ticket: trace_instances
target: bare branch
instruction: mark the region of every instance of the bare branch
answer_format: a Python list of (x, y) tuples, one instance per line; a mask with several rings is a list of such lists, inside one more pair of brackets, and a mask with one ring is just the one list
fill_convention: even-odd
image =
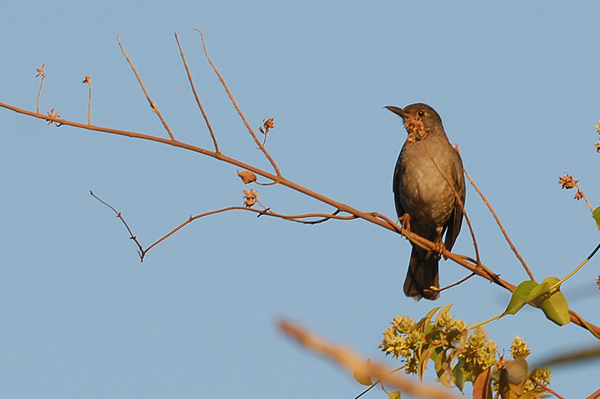
[(121, 221), (124, 225), (128, 231), (130, 235), (130, 239), (134, 241), (138, 247), (138, 254), (143, 262), (144, 251), (142, 246), (123, 217), (122, 214), (109, 204), (104, 201), (97, 196), (90, 190), (90, 195), (103, 204), (112, 210)]
[[(345, 220), (350, 220), (357, 219), (357, 217), (353, 215), (347, 216), (337, 216), (338, 210), (332, 214), (313, 213), (297, 215), (285, 215), (274, 212), (269, 209), (261, 210), (243, 206), (233, 206), (207, 212), (193, 216), (175, 228), (155, 242), (142, 252), (144, 255), (151, 249), (174, 234), (181, 229), (190, 223), (198, 219), (208, 216), (235, 210), (248, 211), (256, 213), (258, 217), (265, 215), (304, 224), (318, 224), (330, 219)], [(309, 218), (320, 218), (316, 221), (305, 220)]]
[(465, 174), (484, 202), (492, 214), (511, 249), (523, 266), (532, 281), (536, 281), (535, 280), (532, 273), (528, 267), (526, 263), (512, 242), (508, 234), (504, 228), (503, 225), (495, 211), (485, 196), (465, 169)]
[(545, 389), (546, 389), (546, 391), (552, 394), (558, 398), (559, 399), (566, 399), (548, 386), (543, 384), (539, 381), (534, 378), (530, 377), (530, 380), (539, 386)]
[(91, 113), (92, 93), (92, 85), (91, 76), (87, 75), (83, 81), (82, 83), (87, 84), (88, 84), (89, 88), (88, 109), (88, 125), (91, 125)]
[[(451, 181), (449, 177), (445, 174), (429, 151), (425, 141), (423, 141), (425, 150), (426, 150), (430, 158), (440, 173), (444, 177), (449, 187), (453, 190), (454, 195), (460, 206), (463, 214), (468, 225), (473, 242), (474, 249), (476, 253), (476, 259), (478, 264), (482, 263), (481, 262), (478, 246), (475, 234), (471, 223), (465, 208), (463, 201), (460, 196), (455, 186)], [(458, 152), (458, 146), (454, 149)]]
[(215, 149), (215, 153), (220, 153), (216, 137), (213, 131), (207, 115), (205, 112), (198, 95), (190, 72), (186, 61), (185, 56), (179, 41), (177, 33), (175, 33), (176, 40), (184, 66), (186, 70), (187, 76), (197, 104), (201, 112), (211, 136)]
[(36, 109), (38, 114), (40, 113), (40, 99), (43, 86), (45, 77), (45, 62), (41, 67), (37, 69), (37, 73), (36, 77), (41, 76), (40, 86), (38, 91), (36, 105), (37, 103), (37, 105)]
[(227, 93), (231, 101), (241, 118), (247, 129), (258, 146), (261, 151), (262, 151), (273, 167), (275, 171), (277, 176), (281, 176), (280, 170), (273, 159), (268, 152), (264, 146), (259, 140), (248, 122), (245, 117), (241, 109), (238, 105), (232, 93), (228, 87), (219, 71), (214, 63), (208, 54), (206, 46), (202, 32), (198, 29), (194, 28), (201, 36), (202, 44), (204, 51), (206, 57), (219, 79)]
[(170, 129), (166, 122), (162, 116), (155, 102), (151, 99), (149, 94), (147, 91), (135, 66), (126, 52), (120, 40), (120, 36), (117, 36), (117, 40), (120, 48), (125, 57), (133, 71), (148, 101), (153, 112), (155, 112), (161, 121), (164, 127), (168, 133), (172, 141), (176, 141), (173, 134)]

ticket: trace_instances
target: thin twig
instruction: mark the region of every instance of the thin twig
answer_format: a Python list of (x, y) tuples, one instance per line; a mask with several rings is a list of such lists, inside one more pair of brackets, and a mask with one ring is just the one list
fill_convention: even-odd
[(465, 174), (469, 180), (472, 185), (476, 190), (492, 214), (501, 231), (513, 252), (519, 260), (525, 269), (531, 280), (531, 281), (535, 281), (532, 273), (511, 240), (503, 225), (495, 211), (485, 196), (465, 169)]
[(596, 399), (600, 398), (600, 389), (599, 389), (586, 398), (587, 399)]
[(379, 380), (383, 384), (391, 386), (401, 390), (403, 394), (424, 398), (457, 399), (461, 397), (453, 394), (448, 390), (443, 389), (430, 385), (413, 381), (396, 373), (393, 373), (391, 368), (379, 363), (369, 362), (365, 359), (346, 347), (328, 342), (314, 333), (308, 330), (284, 320), (281, 320), (278, 324), (281, 331), (306, 348), (323, 356), (333, 361), (354, 375), (369, 377)]
[(216, 137), (213, 131), (207, 115), (205, 112), (198, 95), (187, 63), (177, 34), (175, 33), (176, 40), (184, 66), (186, 70), (187, 76), (197, 104), (201, 112), (211, 136), (213, 141), (216, 153), (220, 153)]
[(37, 73), (36, 77), (41, 76), (41, 80), (40, 85), (37, 96), (37, 100), (36, 102), (37, 106), (36, 108), (38, 115), (40, 112), (40, 99), (44, 81), (45, 77), (45, 62), (41, 67), (37, 69), (38, 75)]
[(451, 288), (455, 286), (457, 286), (468, 280), (474, 276), (475, 276), (475, 273), (471, 273), (471, 274), (460, 280), (454, 283), (439, 289), (436, 289), (437, 292), (440, 292)]
[(588, 207), (592, 213), (594, 213), (594, 209), (581, 188), (577, 182), (575, 185), (577, 187), (578, 191), (578, 192), (585, 201)]
[(211, 66), (217, 75), (219, 79), (227, 93), (231, 101), (249, 132), (257, 145), (269, 161), (273, 167), (275, 171), (277, 176), (281, 176), (280, 170), (277, 165), (264, 146), (257, 137), (244, 115), (241, 109), (238, 105), (232, 93), (225, 82), (224, 78), (222, 76), (214, 63), (210, 57), (208, 53), (202, 32), (199, 29), (195, 28), (193, 29), (200, 33), (203, 47), (205, 55)]
[(358, 395), (353, 399), (358, 399), (367, 393), (372, 389), (379, 384), (380, 384), (380, 382), (379, 380), (377, 381), (364, 390)]
[(565, 277), (556, 283), (555, 283), (551, 289), (552, 290), (559, 288), (561, 284), (572, 276), (584, 266), (596, 253), (600, 248), (600, 243), (599, 243), (586, 259)]
[(120, 212), (119, 212), (113, 207), (109, 204), (101, 199), (97, 196), (90, 190), (90, 195), (113, 211), (125, 226), (130, 235), (130, 239), (131, 239), (135, 242), (139, 249), (138, 253), (143, 260), (144, 251), (143, 247), (136, 237), (127, 223)]
[[(248, 211), (256, 213), (260, 216), (265, 215), (304, 224), (311, 224), (320, 223), (326, 220), (332, 219), (343, 220), (350, 220), (358, 218), (354, 215), (346, 216), (340, 216), (336, 214), (325, 214), (317, 213), (297, 215), (284, 215), (273, 212), (269, 209), (265, 210), (261, 210), (242, 206), (232, 206), (207, 212), (191, 217), (149, 246), (143, 252), (143, 256), (154, 247), (171, 236), (190, 223), (198, 219), (208, 216), (225, 212), (236, 210)], [(304, 220), (306, 219), (315, 217), (322, 218), (315, 222)]]
[(543, 384), (539, 381), (536, 379), (532, 377), (530, 377), (530, 380), (539, 386), (543, 388), (548, 392), (560, 399), (566, 399), (548, 386)]
[(129, 56), (127, 54), (120, 40), (120, 36), (117, 36), (117, 40), (120, 48), (125, 57), (134, 73), (148, 101), (153, 112), (155, 112), (161, 121), (164, 127), (168, 133), (172, 141), (176, 141), (173, 134), (170, 129), (168, 125), (162, 116), (155, 102), (151, 99), (149, 94), (146, 89), (139, 74), (138, 73), (136, 68)]
[(85, 83), (89, 85), (89, 90), (88, 109), (88, 125), (91, 125), (91, 113), (92, 93), (92, 85), (91, 76), (87, 75), (83, 81), (83, 83)]
[[(474, 250), (475, 250), (477, 263), (480, 264), (481, 262), (478, 246), (475, 234), (472, 225), (465, 208), (464, 203), (459, 194), (456, 188), (450, 179), (442, 170), (431, 154), (428, 149), (425, 141), (423, 141), (423, 145), (429, 156), (432, 161), (440, 173), (444, 178), (449, 186), (452, 190), (456, 199), (460, 205), (463, 214), (468, 225), (473, 242)], [(458, 152), (457, 148), (454, 150)]]
[[(195, 216), (191, 216), (184, 222), (144, 249), (123, 217), (115, 208), (100, 198), (90, 191), (90, 194), (97, 200), (112, 210), (122, 222), (128, 230), (131, 239), (135, 242), (139, 249), (139, 255), (142, 262), (145, 256), (151, 249), (159, 244), (193, 221), (211, 215), (237, 210), (249, 211), (258, 214), (257, 216), (265, 215), (304, 224), (317, 224), (331, 219), (340, 220), (352, 220), (357, 218), (355, 215), (343, 216), (338, 215), (340, 211), (336, 210), (333, 214), (314, 213), (295, 215), (285, 215), (274, 212), (268, 208), (262, 210), (241, 206), (233, 206), (203, 213)], [(320, 218), (316, 221), (306, 220), (310, 218)]]

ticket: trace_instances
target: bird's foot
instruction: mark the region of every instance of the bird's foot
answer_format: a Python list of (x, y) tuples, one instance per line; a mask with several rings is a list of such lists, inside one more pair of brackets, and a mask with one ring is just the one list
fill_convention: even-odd
[(399, 217), (397, 221), (401, 223), (401, 226), (403, 230), (411, 231), (411, 216), (407, 213), (405, 213), (405, 214)]
[[(441, 241), (437, 242), (433, 250), (434, 251), (438, 253), (440, 257), (443, 256), (443, 252), (447, 249), (443, 241), (439, 240)], [(447, 259), (445, 256), (444, 259)]]

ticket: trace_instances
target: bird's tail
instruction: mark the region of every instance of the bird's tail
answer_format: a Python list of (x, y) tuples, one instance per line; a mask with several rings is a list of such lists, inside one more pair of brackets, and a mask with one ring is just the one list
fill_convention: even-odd
[(439, 292), (430, 289), (431, 285), (439, 289), (438, 258), (437, 252), (426, 251), (415, 246), (412, 249), (407, 275), (404, 284), (404, 292), (406, 296), (413, 297), (417, 300), (424, 298), (430, 300), (436, 300), (439, 296)]

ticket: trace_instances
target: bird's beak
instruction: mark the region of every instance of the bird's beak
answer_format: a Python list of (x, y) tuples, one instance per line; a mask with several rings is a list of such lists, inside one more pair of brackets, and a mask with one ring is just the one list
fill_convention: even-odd
[(387, 106), (383, 107), (394, 113), (402, 117), (403, 119), (409, 116), (408, 113), (407, 113), (401, 108), (393, 106)]

